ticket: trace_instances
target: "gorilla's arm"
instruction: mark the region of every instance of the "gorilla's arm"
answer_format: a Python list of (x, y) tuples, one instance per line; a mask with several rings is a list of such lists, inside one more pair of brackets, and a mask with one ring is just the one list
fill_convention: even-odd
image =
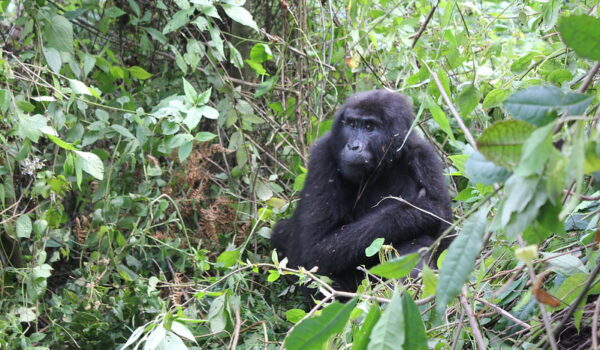
[[(450, 220), (451, 212), (449, 205), (449, 198), (441, 172), (441, 166), (430, 146), (423, 143), (418, 143), (411, 146), (409, 152), (411, 158), (407, 165), (412, 169), (413, 174), (425, 191), (424, 196), (411, 201), (414, 205), (424, 210), (420, 210), (406, 203), (393, 199), (382, 201), (374, 210), (355, 221), (344, 225), (316, 225), (312, 223), (327, 222), (327, 212), (313, 211), (311, 220), (303, 221), (311, 224), (302, 227), (301, 237), (304, 242), (310, 242), (311, 246), (303, 246), (302, 253), (302, 260), (307, 263), (303, 267), (311, 268), (310, 264), (319, 266), (319, 274), (336, 274), (365, 262), (365, 249), (377, 238), (384, 238), (386, 243), (397, 245), (407, 243), (421, 235), (428, 234), (435, 238), (439, 233), (440, 227), (446, 225), (439, 219), (424, 211), (428, 211), (446, 220)], [(327, 192), (339, 190), (334, 187), (325, 187), (322, 191)], [(372, 190), (386, 191), (376, 187)], [(382, 197), (386, 197), (387, 193), (381, 192)]]

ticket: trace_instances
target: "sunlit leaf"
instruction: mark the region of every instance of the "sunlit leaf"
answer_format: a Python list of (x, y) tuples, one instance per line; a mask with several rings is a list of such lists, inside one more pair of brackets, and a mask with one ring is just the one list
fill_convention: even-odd
[(403, 310), (401, 297), (397, 291), (395, 291), (390, 302), (377, 322), (371, 333), (368, 350), (395, 350), (399, 349), (404, 345), (406, 336), (405, 331), (405, 322), (407, 321), (411, 322), (413, 320), (405, 320)]
[(286, 350), (320, 349), (323, 344), (333, 335), (342, 331), (350, 315), (356, 304), (357, 300), (353, 300), (344, 304), (337, 302), (332, 303), (323, 309), (321, 315), (308, 318), (297, 324), (296, 326), (284, 342)]
[(418, 263), (419, 259), (419, 253), (412, 253), (390, 261), (372, 267), (369, 271), (374, 274), (386, 278), (400, 278), (404, 277), (410, 273)]
[(355, 333), (354, 338), (354, 342), (352, 346), (352, 350), (366, 350), (369, 343), (371, 333), (373, 330), (381, 315), (381, 309), (378, 304), (373, 304), (369, 309), (369, 311), (366, 316), (360, 329)]
[(522, 146), (534, 129), (530, 124), (519, 120), (505, 120), (495, 123), (484, 131), (478, 139), (477, 144), (480, 152), (488, 159), (492, 161), (497, 165), (510, 169), (516, 166), (520, 162)]
[(250, 27), (258, 31), (258, 27), (256, 23), (253, 19), (251, 14), (244, 8), (240, 6), (236, 6), (227, 4), (222, 4), (222, 7), (225, 12), (230, 18), (239, 23)]

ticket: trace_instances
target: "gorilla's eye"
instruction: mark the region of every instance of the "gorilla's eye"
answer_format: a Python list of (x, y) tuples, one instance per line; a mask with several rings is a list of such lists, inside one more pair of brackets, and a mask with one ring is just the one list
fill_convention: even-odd
[(373, 122), (369, 121), (368, 120), (365, 124), (365, 129), (368, 131), (373, 131), (375, 127)]
[(346, 122), (351, 128), (355, 128), (357, 127), (357, 123), (356, 120), (350, 119), (352, 120), (347, 120), (347, 122)]

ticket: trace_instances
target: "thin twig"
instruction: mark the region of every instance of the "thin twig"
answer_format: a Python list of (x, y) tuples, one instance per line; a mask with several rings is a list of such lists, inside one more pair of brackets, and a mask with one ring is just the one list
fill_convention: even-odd
[(431, 9), (426, 18), (424, 22), (421, 26), (416, 34), (415, 34), (413, 42), (411, 46), (411, 49), (415, 47), (418, 41), (426, 29), (431, 19), (439, 4), (439, 0), (438, 0), (434, 6)]
[(597, 298), (595, 308), (592, 319), (592, 349), (600, 349), (598, 342), (599, 334), (599, 322), (598, 322), (600, 311), (600, 298)]
[[(547, 336), (547, 340), (546, 344), (550, 344), (553, 350), (558, 350), (558, 346), (554, 337), (551, 321), (549, 316), (546, 310), (545, 305), (536, 298), (540, 311)], [(537, 277), (532, 263), (527, 263), (527, 269), (532, 285), (537, 279)], [(517, 238), (520, 248), (525, 246), (523, 239), (519, 236)]]
[(596, 74), (600, 68), (600, 62), (597, 62), (589, 71), (587, 74), (586, 79), (582, 85), (581, 85), (577, 91), (577, 92), (582, 93), (586, 91), (588, 89), (592, 82)]
[(500, 314), (514, 323), (515, 323), (527, 329), (531, 329), (531, 326), (525, 322), (517, 318), (512, 315), (507, 311), (492, 303), (487, 301), (484, 299), (476, 297), (477, 298), (474, 299), (491, 308)]
[(466, 297), (466, 289), (464, 286), (459, 298), (464, 310), (467, 315), (469, 322), (471, 326), (473, 335), (477, 343), (478, 350), (485, 350), (486, 348), (484, 340), (476, 318), (470, 306)]
[(230, 349), (234, 350), (237, 348), (237, 344), (239, 339), (241, 324), (240, 308), (236, 307), (234, 311), (235, 317), (235, 325), (231, 344)]
[(436, 84), (443, 98), (451, 112), (465, 136), (470, 145), (475, 149), (477, 149), (476, 142), (469, 130), (464, 123), (462, 119), (456, 109), (452, 103), (436, 73), (424, 62), (423, 63), (426, 67), (430, 73)]
[(393, 199), (409, 205), (410, 206), (426, 214), (430, 215), (447, 224), (453, 227), (456, 226), (451, 222), (446, 220), (431, 212), (421, 208), (413, 204), (398, 196), (389, 196), (381, 199), (378, 203), (373, 206), (376, 207), (383, 201), (387, 199)]

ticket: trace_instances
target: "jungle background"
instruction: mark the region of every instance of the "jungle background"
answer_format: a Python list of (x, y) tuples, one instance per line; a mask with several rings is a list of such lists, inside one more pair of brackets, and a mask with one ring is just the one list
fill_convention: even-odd
[[(59, 0), (0, 0), (0, 348), (5, 349), (279, 349), (598, 349), (600, 172), (599, 109), (600, 11), (597, 1), (262, 0), (131, 0), (97, 1)], [(270, 250), (269, 238), (274, 222), (291, 214), (303, 184), (311, 143), (330, 129), (333, 113), (352, 92), (385, 87), (410, 97), (417, 117), (413, 129), (434, 144), (441, 159), (452, 196), (456, 239), (434, 268), (426, 268), (418, 278), (406, 277), (420, 256), (399, 256), (377, 239), (364, 253), (380, 256), (383, 263), (365, 272), (372, 276), (354, 293), (341, 293), (313, 271), (291, 269)], [(322, 299), (310, 303), (298, 290), (298, 282), (320, 287)]]

